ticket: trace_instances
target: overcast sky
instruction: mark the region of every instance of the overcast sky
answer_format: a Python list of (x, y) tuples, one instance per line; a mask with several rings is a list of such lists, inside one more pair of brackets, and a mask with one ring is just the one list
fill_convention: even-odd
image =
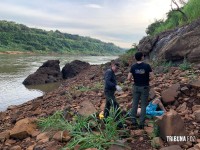
[(155, 19), (159, 19), (164, 18), (166, 14), (170, 9), (170, 0), (0, 0), (0, 20), (4, 20), (13, 21), (17, 23), (24, 24), (30, 27), (40, 28), (47, 30), (57, 30), (68, 33), (73, 34), (77, 34), (83, 36), (87, 36), (99, 39), (106, 42), (111, 42), (118, 46), (125, 48), (130, 48), (133, 43), (138, 43), (141, 38), (146, 35), (145, 30), (149, 24), (153, 23)]

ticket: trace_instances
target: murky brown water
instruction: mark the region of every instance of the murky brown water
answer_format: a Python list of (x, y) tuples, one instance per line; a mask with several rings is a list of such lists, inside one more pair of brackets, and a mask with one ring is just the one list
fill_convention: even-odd
[(76, 56), (56, 55), (54, 56), (48, 55), (0, 55), (0, 111), (4, 111), (10, 105), (17, 105), (27, 101), (43, 95), (44, 92), (47, 92), (52, 90), (58, 87), (60, 83), (44, 85), (32, 86), (26, 88), (22, 83), (27, 76), (35, 72), (38, 68), (40, 66), (46, 61), (48, 60), (52, 60), (59, 59), (61, 63), (60, 62), (61, 69), (67, 62), (71, 62), (71, 61), (76, 59), (85, 61), (90, 63), (91, 64), (102, 64), (107, 62), (113, 59), (117, 58), (117, 56)]

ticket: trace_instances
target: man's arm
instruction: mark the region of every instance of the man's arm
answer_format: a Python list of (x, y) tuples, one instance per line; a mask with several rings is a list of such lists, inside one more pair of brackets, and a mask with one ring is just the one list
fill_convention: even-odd
[(150, 80), (153, 80), (154, 78), (154, 73), (152, 72), (150, 72)]
[(150, 65), (148, 63), (149, 68), (150, 80), (153, 80), (154, 78), (154, 74)]
[(128, 75), (127, 79), (129, 80), (127, 81), (132, 81), (133, 80), (132, 77), (132, 73), (129, 72)]

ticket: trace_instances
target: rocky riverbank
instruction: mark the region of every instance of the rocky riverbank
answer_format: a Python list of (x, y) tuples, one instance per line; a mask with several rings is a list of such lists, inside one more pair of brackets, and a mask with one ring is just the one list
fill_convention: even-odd
[[(103, 92), (103, 74), (105, 69), (109, 64), (105, 65), (97, 66), (90, 66), (74, 77), (64, 81), (58, 89), (18, 106), (11, 106), (5, 111), (0, 113), (0, 146), (2, 150), (18, 150), (22, 149), (33, 150), (38, 150), (42, 149), (51, 150), (55, 150), (65, 146), (71, 137), (67, 133), (65, 134), (61, 131), (56, 133), (54, 132), (41, 132), (34, 121), (41, 117), (47, 117), (60, 110), (71, 112), (66, 117), (67, 120), (72, 119), (74, 114), (88, 115), (94, 113), (98, 113), (103, 110), (105, 103), (105, 98)], [(200, 75), (199, 67), (184, 71), (177, 67), (169, 67), (168, 72), (164, 71), (159, 67), (155, 67), (156, 75), (153, 81), (151, 81), (151, 88), (150, 97), (152, 100), (155, 96), (160, 97), (165, 105), (168, 112), (162, 117), (157, 119), (157, 123), (160, 128), (160, 132), (159, 137), (150, 138), (153, 131), (153, 126), (149, 123), (150, 119), (147, 119), (145, 129), (143, 130), (133, 130), (130, 121), (126, 122), (127, 126), (126, 129), (130, 131), (130, 137), (122, 138), (123, 143), (127, 143), (130, 149), (142, 149), (140, 150), (156, 148), (156, 146), (160, 147), (164, 150), (167, 149), (171, 149), (169, 146), (176, 149), (186, 149), (195, 150), (200, 149)], [(123, 88), (123, 92), (116, 93), (116, 97), (122, 109), (126, 111), (130, 108), (132, 99), (132, 84), (127, 82), (126, 78), (130, 68), (132, 61), (126, 61), (130, 64), (124, 64), (121, 62), (121, 68), (117, 74), (117, 78), (120, 84)], [(177, 142), (175, 143), (167, 141), (166, 136), (174, 136), (185, 135), (195, 138), (193, 141)], [(152, 145), (152, 140), (155, 145)]]

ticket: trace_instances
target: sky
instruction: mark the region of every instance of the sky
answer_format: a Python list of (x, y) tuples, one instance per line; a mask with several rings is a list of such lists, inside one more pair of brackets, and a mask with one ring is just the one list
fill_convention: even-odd
[(130, 48), (134, 43), (138, 43), (140, 39), (146, 35), (145, 30), (149, 24), (153, 23), (156, 19), (160, 19), (165, 18), (167, 12), (171, 9), (170, 5), (171, 0), (0, 0), (0, 20), (4, 20), (11, 21), (31, 27), (43, 29), (48, 31), (53, 30), (58, 30), (65, 33), (76, 34), (93, 38), (100, 39), (101, 41), (113, 43), (118, 46), (125, 48)]

